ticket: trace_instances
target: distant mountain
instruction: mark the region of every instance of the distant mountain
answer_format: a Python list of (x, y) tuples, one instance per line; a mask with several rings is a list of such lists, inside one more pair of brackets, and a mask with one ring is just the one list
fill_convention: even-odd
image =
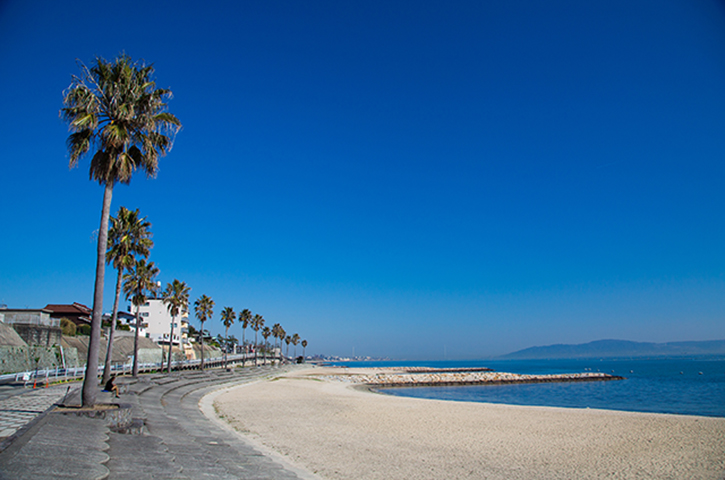
[(563, 344), (533, 347), (507, 354), (500, 357), (502, 359), (549, 359), (572, 358), (601, 357), (632, 357), (655, 356), (681, 356), (704, 355), (725, 355), (725, 340), (658, 343), (648, 343), (617, 340), (601, 340), (583, 344), (571, 345)]

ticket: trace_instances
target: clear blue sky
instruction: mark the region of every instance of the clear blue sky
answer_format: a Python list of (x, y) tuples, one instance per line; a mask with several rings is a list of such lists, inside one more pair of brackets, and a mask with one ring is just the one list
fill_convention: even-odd
[[(103, 189), (88, 179), (89, 159), (68, 170), (67, 127), (58, 117), (63, 92), (78, 69), (75, 59), (90, 64), (96, 54), (112, 60), (120, 51), (155, 64), (157, 84), (174, 90), (170, 110), (184, 123), (171, 153), (161, 160), (158, 178), (135, 177), (130, 186), (116, 186), (112, 208), (138, 208), (152, 223), (156, 246), (151, 253), (164, 284), (178, 277), (192, 287), (192, 300), (205, 293), (216, 301), (212, 332), (224, 332), (218, 315), (224, 306), (247, 308), (309, 340), (309, 353), (433, 358), (478, 358), (542, 344), (585, 342), (605, 338), (658, 341), (725, 339), (725, 6), (719, 1), (365, 1), (125, 2), (0, 1), (0, 147), (1, 169), (0, 302), (15, 308), (37, 308), (49, 303), (92, 303), (95, 244)], [(111, 311), (115, 275), (108, 269), (104, 310)]]

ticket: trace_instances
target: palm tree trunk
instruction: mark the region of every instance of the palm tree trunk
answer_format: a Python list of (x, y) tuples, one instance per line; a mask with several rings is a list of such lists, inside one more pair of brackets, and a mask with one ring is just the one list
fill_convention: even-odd
[(116, 327), (119, 301), (120, 297), (122, 277), (123, 269), (119, 268), (118, 273), (116, 287), (114, 304), (110, 330), (109, 335), (106, 356), (104, 370), (101, 384), (105, 385), (110, 378), (112, 358), (112, 353)]
[(227, 351), (229, 342), (228, 341), (228, 328), (230, 327), (226, 327), (225, 336), (226, 341), (226, 345), (224, 345), (224, 367), (226, 370), (227, 366)]
[(254, 346), (255, 352), (254, 358), (255, 362), (255, 368), (258, 364), (257, 360), (258, 358), (258, 353), (257, 336), (258, 330), (259, 329), (255, 330), (255, 342)]
[(201, 324), (201, 333), (200, 337), (201, 351), (201, 360), (200, 369), (203, 370), (204, 368), (204, 344), (203, 335), (204, 337), (203, 321)]
[(98, 389), (98, 363), (102, 317), (104, 280), (108, 234), (108, 228), (113, 187), (113, 183), (106, 183), (104, 190), (101, 219), (98, 239), (96, 273), (94, 289), (93, 308), (86, 372), (82, 389), (82, 407), (95, 405)]
[(243, 368), (245, 365), (247, 351), (246, 350), (245, 334), (246, 328), (243, 328), (243, 332), (242, 351), (243, 355), (242, 364)]
[(136, 305), (136, 316), (135, 327), (134, 350), (134, 356), (132, 374), (134, 378), (138, 377), (139, 366), (138, 363), (138, 357), (139, 325), (139, 305)]
[(170, 339), (168, 356), (167, 363), (167, 373), (171, 373), (172, 350), (173, 346), (173, 336), (175, 320), (176, 317), (172, 317), (171, 327), (170, 331), (170, 335), (169, 339)]

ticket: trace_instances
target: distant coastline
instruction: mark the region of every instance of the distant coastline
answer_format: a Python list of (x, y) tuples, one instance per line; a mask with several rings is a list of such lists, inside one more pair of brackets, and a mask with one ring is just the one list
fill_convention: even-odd
[(637, 342), (621, 340), (601, 340), (582, 344), (560, 344), (545, 346), (539, 346), (528, 348), (497, 357), (502, 360), (557, 359), (596, 358), (616, 358), (659, 357), (704, 356), (725, 356), (725, 340), (673, 342), (662, 343)]

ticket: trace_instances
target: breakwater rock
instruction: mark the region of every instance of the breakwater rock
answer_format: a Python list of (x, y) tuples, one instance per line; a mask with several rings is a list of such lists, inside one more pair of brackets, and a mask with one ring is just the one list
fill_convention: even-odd
[(391, 369), (387, 369), (383, 372), (351, 372), (343, 374), (325, 375), (320, 377), (327, 380), (355, 384), (361, 384), (373, 387), (403, 387), (426, 386), (451, 386), (497, 384), (537, 383), (597, 381), (620, 380), (624, 377), (595, 372), (542, 375), (532, 375), (487, 371), (462, 371), (454, 372), (440, 371), (421, 373), (398, 373)]

